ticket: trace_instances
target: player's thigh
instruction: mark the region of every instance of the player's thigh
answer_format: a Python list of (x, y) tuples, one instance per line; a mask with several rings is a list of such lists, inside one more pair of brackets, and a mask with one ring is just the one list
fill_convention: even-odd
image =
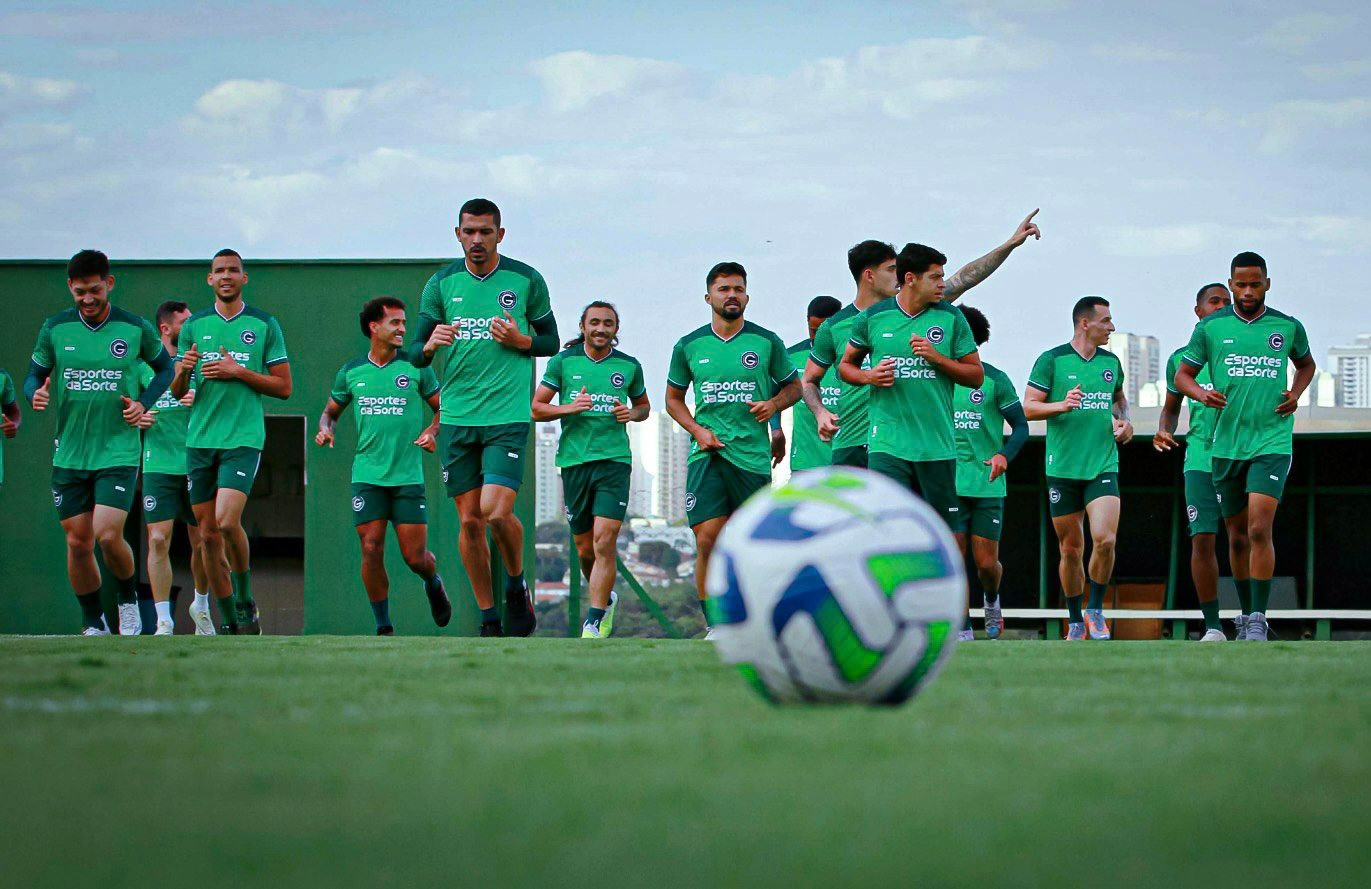
[(1262, 495), (1277, 502), (1281, 500), (1291, 464), (1291, 455), (1262, 455), (1249, 461), (1246, 476), (1246, 492), (1250, 495)]
[(1184, 488), (1186, 504), (1186, 513), (1189, 533), (1192, 538), (1204, 534), (1216, 534), (1221, 523), (1221, 514), (1218, 498), (1211, 473), (1198, 470), (1184, 472)]
[(977, 565), (990, 565), (999, 561), (1000, 542), (998, 538), (993, 539), (974, 535), (970, 537), (973, 559)]
[(97, 539), (114, 539), (123, 540), (123, 531), (129, 514), (128, 510), (97, 503), (92, 512), (92, 529)]
[[(187, 462), (188, 496), (193, 507), (206, 503), (213, 504), (218, 486), (217, 477), (221, 450), (212, 448), (187, 447)], [(197, 511), (197, 520), (201, 514)]]
[(1064, 549), (1071, 549), (1078, 553), (1082, 551), (1084, 546), (1084, 535), (1083, 526), (1085, 515), (1084, 510), (1066, 515), (1055, 515), (1051, 517), (1053, 528), (1060, 546)]
[(868, 449), (866, 445), (855, 446), (832, 449), (832, 465), (868, 469)]
[(962, 498), (962, 509), (967, 509), (967, 501), (970, 501), (970, 513), (967, 524), (973, 538), (995, 542), (997, 549), (1003, 528), (1004, 498), (998, 497), (979, 497), (975, 498)]
[(473, 490), (479, 490), (482, 485), (481, 460), (481, 447), (476, 427), (461, 426), (445, 424), (440, 425), (438, 451), (443, 469), (442, 476), (446, 494), (455, 499)]
[(716, 455), (708, 453), (688, 463), (685, 500), (687, 523), (693, 528), (727, 517), (731, 512), (728, 499), (728, 492), (721, 466), (725, 461)]
[(1211, 474), (1221, 513), (1226, 520), (1236, 516), (1247, 509), (1247, 479), (1250, 461), (1230, 460), (1216, 457), (1211, 460)]
[(592, 544), (598, 551), (615, 551), (617, 543), (623, 522), (609, 517), (595, 516), (592, 534)]
[(913, 470), (920, 495), (949, 525), (960, 512), (960, 502), (956, 492), (956, 460), (933, 460), (913, 463)]
[(716, 516), (691, 525), (691, 529), (695, 536), (698, 551), (704, 553), (713, 546), (728, 520), (728, 516)]
[(1280, 501), (1265, 493), (1250, 492), (1247, 499), (1247, 524), (1249, 535), (1263, 534), (1269, 537)]
[(243, 496), (243, 503), (251, 490), (260, 467), (261, 457), (260, 449), (248, 447), (239, 447), (221, 451), (216, 474), (216, 485), (220, 494), (226, 490), (240, 492)]
[(355, 525), (358, 538), (365, 554), (370, 548), (374, 553), (378, 550), (383, 553), (386, 530), (388, 523), (385, 519), (374, 519)]
[(65, 529), (68, 520), (76, 517), (90, 514), (95, 504), (95, 474), (86, 470), (75, 470), (53, 467), (50, 488), (59, 520)]
[(66, 536), (66, 540), (69, 547), (89, 550), (94, 545), (93, 508), (61, 519), (60, 524)]
[(729, 514), (733, 513), (757, 492), (767, 488), (770, 483), (770, 475), (766, 473), (756, 473), (739, 468), (725, 458), (720, 460), (720, 468), (726, 493)]
[(426, 523), (392, 523), (395, 531), (396, 537), (406, 561), (410, 561), (421, 556), (428, 549), (428, 528)]
[(600, 528), (601, 520), (607, 520), (620, 525), (626, 516), (630, 484), (631, 464), (614, 461), (598, 461), (593, 470), (594, 475), (591, 510), (596, 528)]
[(524, 464), (529, 426), (527, 422), (484, 427), (482, 435), (481, 470), (483, 485), (503, 487), (517, 492), (524, 477)]
[(873, 452), (868, 454), (868, 469), (890, 479), (906, 490), (914, 491), (917, 483), (913, 462), (889, 454)]
[(595, 494), (595, 483), (592, 463), (585, 463), (576, 465), (561, 468), (564, 497), (564, 510), (572, 535), (578, 538), (590, 535), (593, 529), (594, 519), (593, 511)]
[(1048, 476), (1046, 480), (1050, 515), (1054, 520), (1059, 517), (1077, 516), (1085, 511), (1085, 489), (1086, 481), (1082, 480)]
[(513, 515), (518, 492), (516, 488), (511, 488), (499, 481), (484, 484), (480, 490), (480, 508), (482, 513), (488, 521), (498, 521), (509, 517)]
[(248, 492), (232, 488), (220, 487), (216, 493), (215, 502), (215, 516), (218, 527), (223, 528), (230, 528), (241, 525), (241, 520), (248, 498)]
[(1117, 535), (1121, 510), (1121, 501), (1119, 497), (1111, 495), (1095, 497), (1086, 504), (1085, 510), (1089, 520), (1092, 536), (1097, 539), (1112, 538)]
[(186, 489), (186, 476), (157, 473), (144, 473), (142, 483), (144, 519), (150, 529), (153, 525), (185, 518), (189, 513), (189, 504)]
[(360, 527), (380, 522), (383, 526), (390, 520), (392, 513), (392, 505), (391, 488), (384, 486), (354, 482), (351, 486), (351, 498), (350, 502), (355, 526)]

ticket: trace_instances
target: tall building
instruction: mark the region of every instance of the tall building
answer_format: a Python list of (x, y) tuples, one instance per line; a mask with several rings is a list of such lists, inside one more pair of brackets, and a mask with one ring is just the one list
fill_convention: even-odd
[(657, 440), (654, 500), (654, 514), (671, 523), (685, 518), (685, 498), (687, 465), (691, 444), (691, 436), (682, 429), (664, 412), (657, 412), (651, 421), (657, 424)]
[(635, 449), (630, 487), (628, 511), (630, 515), (641, 517), (651, 517), (653, 513), (653, 505), (655, 474), (649, 471)]
[(1140, 393), (1144, 385), (1158, 381), (1162, 373), (1160, 346), (1157, 337), (1117, 331), (1109, 336), (1108, 349), (1119, 357), (1125, 373), (1125, 392), (1131, 404), (1138, 404)]
[(536, 479), (535, 502), (535, 522), (539, 524), (564, 518), (564, 497), (561, 478), (555, 462), (559, 440), (559, 423), (537, 423), (535, 427), (535, 463)]
[(1336, 406), (1363, 408), (1371, 407), (1371, 334), (1359, 334), (1354, 344), (1329, 348), (1327, 369), (1336, 376)]

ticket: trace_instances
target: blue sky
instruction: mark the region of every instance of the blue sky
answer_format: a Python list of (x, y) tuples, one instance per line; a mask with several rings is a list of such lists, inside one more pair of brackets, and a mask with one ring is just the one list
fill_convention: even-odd
[[(624, 312), (624, 348), (640, 356), (658, 392), (672, 340), (706, 320), (702, 277), (713, 261), (736, 258), (751, 270), (752, 317), (792, 341), (801, 337), (803, 307), (814, 293), (852, 294), (843, 253), (861, 238), (933, 243), (957, 266), (995, 245), (1035, 206), (1045, 233), (967, 300), (987, 310), (996, 331), (985, 353), (1020, 383), (1036, 353), (1068, 337), (1070, 303), (1087, 292), (1111, 297), (1120, 328), (1159, 335), (1169, 352), (1188, 334), (1190, 298), (1200, 284), (1224, 278), (1233, 253), (1256, 248), (1272, 263), (1272, 304), (1305, 319), (1317, 355), (1371, 324), (1359, 273), (1371, 250), (1371, 172), (1364, 161), (1371, 131), (1371, 55), (1367, 13), (1354, 3), (1122, 4), (1035, 2), (676, 4), (661, 3), (489, 4), (466, 11), (451, 4), (28, 4), (6, 0), (0, 17), (0, 255), (58, 257), (95, 245), (118, 257), (201, 257), (228, 243), (255, 257), (443, 256), (453, 254), (452, 217), (463, 198), (486, 194), (506, 210), (506, 252), (543, 270), (565, 329), (590, 298), (613, 299)], [(278, 295), (252, 293), (266, 308)]]

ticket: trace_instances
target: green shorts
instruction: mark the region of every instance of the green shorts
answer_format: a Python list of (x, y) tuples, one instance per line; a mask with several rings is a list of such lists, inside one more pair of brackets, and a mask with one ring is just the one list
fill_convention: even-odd
[(354, 524), (359, 525), (378, 520), (389, 521), (396, 525), (427, 525), (425, 486), (421, 484), (385, 486), (354, 482), (351, 486), (351, 504), (354, 515)]
[(949, 526), (955, 527), (960, 511), (959, 499), (956, 493), (956, 460), (909, 461), (889, 454), (872, 452), (869, 457), (869, 469), (885, 476), (918, 495), (936, 511)]
[(1218, 498), (1211, 473), (1197, 470), (1184, 472), (1184, 486), (1189, 533), (1191, 537), (1201, 534), (1217, 534), (1221, 518)]
[(84, 513), (92, 512), (96, 505), (111, 507), (127, 512), (131, 510), (139, 468), (133, 467), (112, 467), (94, 470), (79, 470), (54, 467), (52, 473), (51, 488), (59, 519), (63, 521)]
[(693, 526), (710, 519), (731, 515), (750, 497), (770, 484), (770, 474), (748, 472), (737, 467), (718, 454), (709, 454), (688, 462), (687, 472), (685, 506), (688, 525)]
[(626, 515), (630, 488), (631, 464), (613, 460), (597, 460), (561, 469), (567, 518), (572, 532), (576, 536), (592, 531), (596, 516), (622, 522)]
[(831, 466), (845, 466), (859, 468), (867, 468), (869, 460), (868, 445), (860, 445), (848, 447), (832, 449)]
[(1050, 514), (1053, 518), (1069, 515), (1083, 511), (1088, 504), (1098, 498), (1108, 496), (1120, 496), (1118, 477), (1118, 472), (1105, 472), (1092, 479), (1072, 479), (1047, 476), (1049, 507)]
[(949, 523), (952, 530), (956, 533), (968, 533), (973, 536), (990, 540), (999, 541), (1001, 537), (1005, 497), (959, 497), (959, 510), (954, 517), (954, 521)]
[(187, 447), (187, 462), (190, 503), (195, 504), (205, 503), (215, 499), (219, 489), (232, 489), (249, 494), (253, 485), (260, 465), (261, 449), (247, 447), (240, 447), (227, 449)]
[(447, 495), (454, 497), (487, 484), (498, 484), (517, 491), (524, 477), (524, 457), (530, 425), (529, 421), (483, 426), (439, 425), (439, 452), (443, 468), (443, 478)]
[(1229, 460), (1215, 457), (1210, 460), (1214, 487), (1217, 493), (1221, 512), (1225, 518), (1235, 516), (1248, 506), (1248, 494), (1255, 493), (1269, 496), (1280, 501), (1292, 461), (1290, 454), (1269, 454), (1257, 456), (1249, 460)]
[(190, 501), (188, 476), (184, 475), (157, 473), (144, 473), (142, 479), (143, 505), (145, 523), (149, 525), (167, 521), (181, 521), (191, 526), (196, 525)]

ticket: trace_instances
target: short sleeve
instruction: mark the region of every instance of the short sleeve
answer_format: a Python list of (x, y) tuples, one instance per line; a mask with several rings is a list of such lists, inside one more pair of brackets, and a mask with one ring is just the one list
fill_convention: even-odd
[(850, 338), (851, 344), (869, 352), (871, 348), (869, 333), (869, 311), (863, 311), (857, 315), (852, 326)]
[(552, 313), (549, 292), (545, 280), (539, 272), (533, 270), (530, 283), (530, 289), (527, 307), (527, 317), (530, 322), (539, 320)]
[(975, 340), (969, 324), (960, 310), (953, 309), (954, 320), (953, 325), (953, 338), (951, 356), (956, 359), (960, 359), (977, 351)]
[(1186, 363), (1198, 368), (1204, 367), (1209, 362), (1208, 345), (1208, 339), (1204, 331), (1204, 325), (1203, 321), (1195, 326), (1192, 336), (1184, 351), (1182, 358)]
[(443, 323), (445, 319), (442, 302), (441, 289), (439, 283), (439, 275), (435, 273), (424, 286), (420, 301), (420, 315), (431, 318), (439, 323)]
[(796, 377), (798, 373), (783, 342), (776, 334), (770, 332), (769, 337), (771, 346), (768, 371), (773, 381), (779, 385), (785, 384)]
[(46, 369), (53, 368), (55, 361), (51, 336), (51, 325), (46, 321), (40, 329), (33, 353), (31, 357), (32, 362)]
[(825, 368), (832, 367), (838, 357), (835, 353), (833, 334), (833, 328), (831, 320), (825, 320), (816, 332), (811, 351), (810, 358), (817, 364)]
[(154, 325), (146, 319), (140, 319), (142, 341), (140, 351), (140, 357), (145, 364), (151, 363), (165, 350), (159, 333)]
[(268, 321), (267, 340), (264, 355), (264, 362), (268, 367), (289, 361), (285, 340), (278, 321), (273, 317)]
[(1175, 379), (1179, 371), (1180, 357), (1181, 353), (1177, 352), (1172, 354), (1168, 360), (1165, 372), (1165, 386), (1168, 393), (1174, 395), (1179, 395), (1181, 394), (1175, 385)]
[(630, 398), (636, 398), (640, 397), (646, 393), (645, 378), (641, 364), (635, 360), (633, 372), (628, 385), (627, 392)]
[(419, 369), (419, 381), (421, 397), (427, 399), (440, 390), (441, 386), (431, 366), (426, 366)]
[(0, 407), (8, 407), (16, 402), (16, 393), (13, 381), (8, 372), (0, 371)]
[(1290, 352), (1291, 357), (1297, 359), (1302, 359), (1311, 352), (1306, 331), (1302, 323), (1298, 320), (1292, 319), (1295, 327)]
[(561, 353), (550, 357), (541, 380), (539, 384), (559, 393), (562, 389), (562, 369), (563, 361)]
[(1001, 412), (1014, 405), (1018, 404), (1020, 400), (1009, 377), (1002, 371), (996, 369), (993, 373), (996, 390), (996, 404)]
[(1034, 364), (1028, 380), (1028, 385), (1045, 393), (1051, 392), (1054, 381), (1054, 370), (1055, 358), (1051, 351), (1041, 354)]
[(1117, 371), (1113, 393), (1114, 395), (1124, 392), (1125, 372), (1121, 362), (1116, 360), (1116, 365)]
[(677, 342), (673, 348), (669, 365), (667, 382), (671, 386), (683, 390), (688, 389), (693, 377), (682, 340)]
[(345, 365), (335, 376), (330, 395), (331, 400), (342, 406), (347, 406), (352, 400), (352, 396), (348, 382), (347, 366)]

